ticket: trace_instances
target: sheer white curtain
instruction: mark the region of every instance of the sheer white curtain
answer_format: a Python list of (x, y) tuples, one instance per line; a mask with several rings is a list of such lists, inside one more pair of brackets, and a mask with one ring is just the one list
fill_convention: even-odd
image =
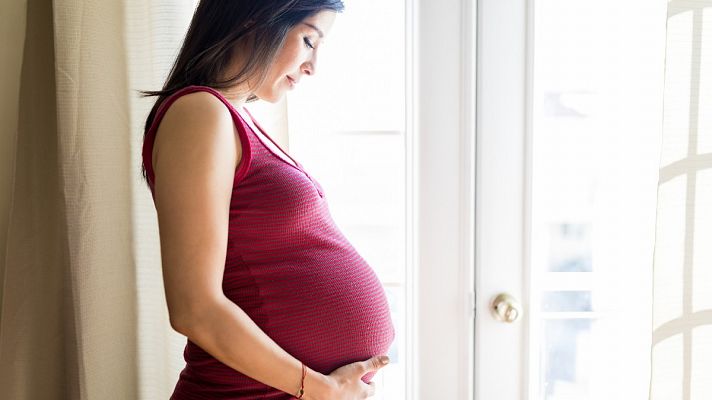
[(668, 5), (667, 41), (663, 128), (654, 265), (654, 296), (651, 400), (700, 400), (712, 398), (712, 0), (670, 0)]
[(133, 209), (132, 224), (135, 249), (137, 322), (138, 394), (140, 399), (168, 399), (183, 365), (183, 348), (186, 338), (171, 329), (166, 308), (160, 260), (160, 247), (155, 209), (146, 186), (135, 179), (139, 174), (145, 118), (156, 98), (138, 98), (135, 90), (160, 89), (178, 53), (197, 0), (124, 0), (125, 5), (126, 49), (128, 80), (126, 90), (130, 90), (130, 131), (125, 133), (131, 140), (131, 175), (134, 179), (131, 192)]

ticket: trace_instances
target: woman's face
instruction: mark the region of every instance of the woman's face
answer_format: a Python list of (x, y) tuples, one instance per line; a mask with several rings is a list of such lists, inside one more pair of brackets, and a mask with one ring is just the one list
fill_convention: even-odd
[(311, 75), (316, 72), (317, 60), (317, 54), (322, 43), (333, 25), (336, 15), (334, 11), (324, 10), (306, 19), (292, 28), (287, 35), (283, 47), (278, 51), (274, 63), (270, 66), (264, 81), (253, 93), (262, 100), (274, 103), (280, 100), (286, 91), (293, 89), (305, 75)]

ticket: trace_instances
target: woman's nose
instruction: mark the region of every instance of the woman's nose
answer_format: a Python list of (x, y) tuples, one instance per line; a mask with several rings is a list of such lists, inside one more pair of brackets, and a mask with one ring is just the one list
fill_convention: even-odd
[(309, 75), (313, 75), (315, 71), (314, 64), (310, 62), (305, 62), (302, 66), (302, 70), (304, 74)]
[(316, 54), (315, 51), (312, 55), (311, 59), (302, 64), (302, 68), (303, 72), (307, 75), (312, 75), (315, 73), (316, 69)]

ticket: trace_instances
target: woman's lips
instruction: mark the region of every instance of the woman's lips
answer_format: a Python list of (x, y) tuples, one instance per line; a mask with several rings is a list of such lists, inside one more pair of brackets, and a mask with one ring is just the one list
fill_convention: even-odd
[(296, 83), (291, 77), (287, 76), (287, 79), (289, 83), (291, 89), (292, 88), (296, 85)]

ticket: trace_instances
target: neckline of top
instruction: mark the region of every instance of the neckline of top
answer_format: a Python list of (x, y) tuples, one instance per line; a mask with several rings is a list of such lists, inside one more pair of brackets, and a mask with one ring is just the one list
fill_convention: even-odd
[[(243, 109), (248, 116), (250, 120), (254, 125), (257, 129), (256, 130), (263, 135), (268, 138), (270, 142), (280, 150), (284, 155), (290, 159), (294, 164), (290, 163), (281, 156), (276, 154), (270, 147), (265, 145), (268, 149), (272, 153), (283, 161), (301, 170), (303, 166), (296, 160), (277, 143), (270, 135), (266, 133), (265, 129), (258, 123), (247, 109), (243, 107)], [(237, 109), (236, 111), (245, 123), (249, 126), (249, 123), (245, 117)], [(260, 137), (260, 135), (255, 132), (258, 139), (264, 146), (264, 141)], [(254, 131), (255, 130), (252, 126), (249, 127)]]
[[(290, 163), (281, 156), (277, 154), (268, 146), (264, 142), (255, 132), (257, 138), (273, 155), (286, 164), (303, 172), (305, 172), (302, 165), (287, 152), (274, 140), (271, 137), (264, 129), (254, 118), (247, 108), (243, 106), (242, 108), (247, 114), (253, 123), (260, 131), (267, 138), (285, 155), (294, 162), (294, 164)], [(207, 86), (202, 86), (212, 91), (222, 99), (232, 111), (234, 111), (242, 121), (246, 125), (251, 129), (247, 121), (237, 109), (222, 93), (215, 89)], [(193, 85), (197, 88), (201, 86)]]

